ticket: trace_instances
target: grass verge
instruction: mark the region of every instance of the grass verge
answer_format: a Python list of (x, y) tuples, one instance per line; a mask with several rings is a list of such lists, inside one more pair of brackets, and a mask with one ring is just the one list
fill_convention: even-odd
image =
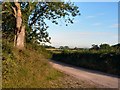
[(27, 45), (26, 49), (25, 49), (21, 51), (17, 50), (16, 48), (12, 47), (14, 45), (10, 43), (3, 42), (3, 56), (2, 60), (3, 68), (2, 72), (3, 76), (2, 84), (3, 88), (36, 88), (46, 88), (53, 87), (50, 82), (52, 82), (56, 80), (60, 77), (62, 77), (63, 74), (59, 72), (53, 68), (52, 67), (48, 62), (47, 58), (49, 57), (49, 53), (47, 53), (43, 47), (29, 44)]

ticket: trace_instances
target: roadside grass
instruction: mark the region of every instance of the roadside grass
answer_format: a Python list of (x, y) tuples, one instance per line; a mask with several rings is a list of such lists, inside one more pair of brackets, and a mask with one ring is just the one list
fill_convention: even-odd
[(3, 52), (2, 65), (3, 63), (2, 70), (3, 78), (2, 83), (2, 87), (5, 88), (47, 88), (54, 87), (54, 85), (51, 85), (50, 81), (51, 82), (55, 82), (58, 78), (63, 76), (63, 73), (62, 73), (58, 71), (53, 68), (52, 67), (48, 62), (47, 58), (49, 58), (49, 53), (47, 53), (43, 47), (29, 44), (27, 45), (26, 49), (25, 49), (21, 51), (17, 50), (16, 48), (12, 47), (13, 45), (14, 44), (10, 43), (7, 44), (3, 42)]

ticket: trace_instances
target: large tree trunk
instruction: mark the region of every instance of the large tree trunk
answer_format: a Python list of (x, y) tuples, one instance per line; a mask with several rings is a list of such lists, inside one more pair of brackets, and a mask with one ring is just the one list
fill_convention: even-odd
[(16, 10), (16, 29), (15, 33), (14, 46), (18, 48), (19, 49), (23, 49), (24, 48), (25, 36), (25, 25), (22, 24), (22, 17), (20, 3), (16, 2), (15, 2)]
[(16, 43), (16, 47), (19, 49), (23, 49), (24, 48), (25, 36), (25, 28), (24, 24), (21, 28), (20, 33), (19, 31), (17, 36)]

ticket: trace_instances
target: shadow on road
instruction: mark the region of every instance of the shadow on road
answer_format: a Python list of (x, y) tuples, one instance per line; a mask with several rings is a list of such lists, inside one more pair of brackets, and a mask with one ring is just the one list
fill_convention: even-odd
[[(98, 71), (94, 70), (92, 70), (80, 67), (75, 66), (61, 62), (52, 60), (50, 58), (50, 62), (52, 62), (56, 64), (58, 64), (65, 67), (70, 67), (80, 70), (88, 72), (95, 74), (103, 75), (112, 77), (120, 79), (120, 76), (110, 74)], [(119, 79), (119, 81), (120, 81), (120, 80)]]

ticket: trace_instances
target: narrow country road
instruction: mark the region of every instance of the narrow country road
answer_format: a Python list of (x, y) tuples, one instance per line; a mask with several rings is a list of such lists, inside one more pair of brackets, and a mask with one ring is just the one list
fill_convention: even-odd
[(102, 88), (102, 85), (105, 89), (105, 87), (108, 88), (118, 88), (119, 84), (118, 86), (118, 82), (120, 85), (120, 78), (118, 79), (117, 77), (110, 75), (102, 73), (97, 71), (89, 70), (81, 68), (80, 68), (66, 64), (63, 63), (50, 60), (50, 64), (55, 68), (65, 73), (74, 77), (78, 79), (88, 81), (86, 82), (97, 84), (95, 85), (100, 85)]

